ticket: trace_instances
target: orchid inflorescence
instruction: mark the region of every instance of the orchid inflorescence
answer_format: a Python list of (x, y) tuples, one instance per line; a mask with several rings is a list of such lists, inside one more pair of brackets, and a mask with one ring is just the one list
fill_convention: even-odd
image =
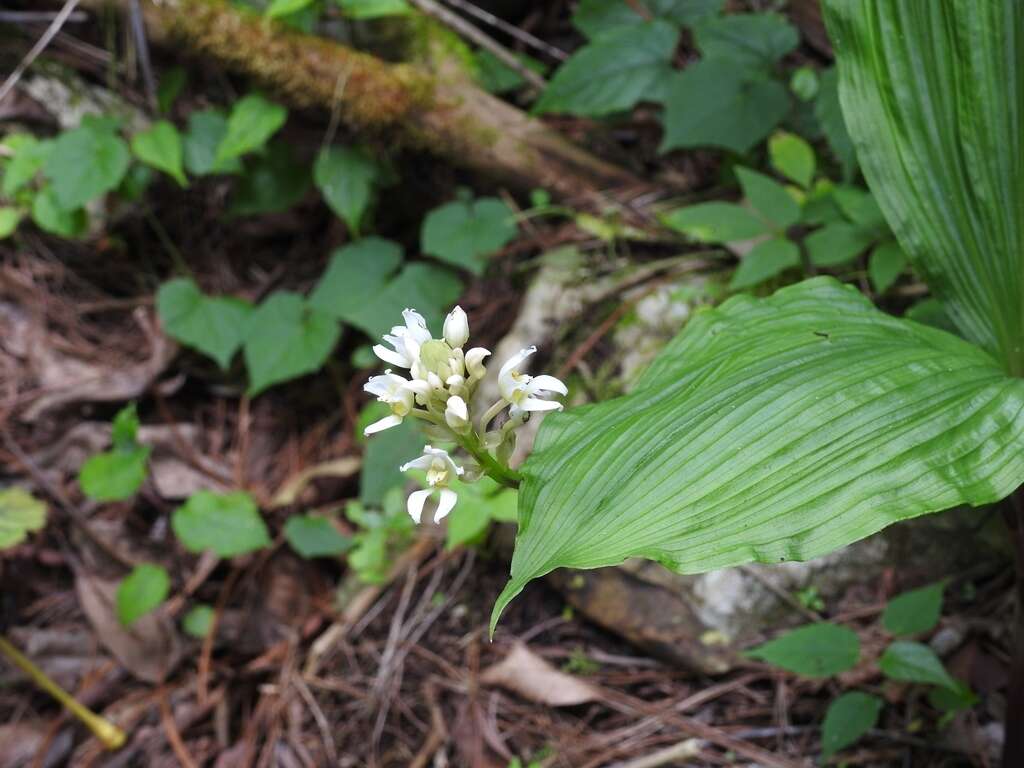
[[(409, 378), (387, 369), (383, 375), (372, 376), (363, 389), (390, 407), (390, 414), (364, 428), (367, 436), (401, 424), (409, 416), (426, 422), (425, 431), (433, 442), (455, 444), (469, 454), (459, 466), (445, 449), (426, 444), (422, 456), (401, 466), (401, 471), (425, 469), (428, 488), (410, 494), (407, 505), (410, 516), (419, 524), (426, 500), (437, 490), (439, 498), (434, 520), (438, 522), (453, 509), (458, 495), (449, 486), (454, 478), (473, 483), (485, 474), (505, 485), (517, 488), (520, 476), (507, 465), (516, 445), (516, 429), (527, 421), (531, 412), (557, 410), (563, 407), (551, 397), (568, 394), (564, 383), (550, 375), (531, 376), (519, 370), (526, 359), (536, 351), (536, 346), (523, 349), (502, 365), (498, 377), (499, 398), (476, 419), (471, 410), (475, 391), (487, 373), (484, 361), (492, 352), (479, 346), (463, 351), (470, 337), (467, 314), (457, 305), (445, 319), (441, 338), (433, 338), (424, 318), (413, 309), (403, 310), (404, 326), (395, 326), (373, 350), (380, 359), (396, 368), (407, 369)], [(492, 430), (491, 425), (507, 407), (507, 418)]]

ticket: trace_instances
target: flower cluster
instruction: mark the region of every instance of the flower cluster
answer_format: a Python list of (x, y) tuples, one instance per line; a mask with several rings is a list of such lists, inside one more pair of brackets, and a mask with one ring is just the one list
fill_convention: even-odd
[[(363, 389), (390, 407), (391, 413), (365, 428), (366, 436), (401, 424), (409, 416), (426, 422), (425, 431), (433, 441), (458, 445), (469, 455), (459, 467), (445, 449), (426, 445), (422, 456), (402, 466), (401, 470), (426, 470), (428, 488), (409, 495), (408, 512), (418, 524), (425, 503), (435, 490), (440, 493), (435, 522), (447, 516), (456, 502), (456, 493), (448, 486), (455, 477), (471, 482), (486, 474), (505, 485), (518, 485), (518, 475), (506, 465), (515, 447), (515, 430), (527, 420), (531, 412), (561, 409), (562, 405), (550, 398), (568, 393), (564, 384), (552, 375), (531, 376), (520, 370), (525, 360), (537, 350), (534, 346), (520, 351), (501, 367), (498, 377), (499, 399), (474, 420), (471, 411), (474, 393), (487, 372), (485, 362), (491, 351), (478, 346), (463, 350), (469, 339), (468, 318), (458, 306), (445, 319), (441, 338), (434, 339), (423, 317), (413, 309), (403, 311), (404, 326), (395, 326), (372, 350), (384, 362), (409, 372), (406, 377), (387, 369), (384, 374), (371, 377)], [(490, 426), (507, 407), (507, 418), (496, 428)]]

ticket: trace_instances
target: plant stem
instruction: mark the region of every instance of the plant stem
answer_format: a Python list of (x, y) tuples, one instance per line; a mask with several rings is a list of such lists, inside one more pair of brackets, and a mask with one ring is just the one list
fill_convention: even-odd
[(501, 484), (511, 488), (518, 488), (522, 479), (522, 475), (497, 461), (481, 444), (476, 435), (471, 432), (469, 435), (459, 436), (459, 443), (481, 466), (492, 479)]
[(1005, 514), (1016, 556), (1017, 568), (1016, 593), (1016, 620), (1013, 664), (1009, 681), (1005, 721), (1005, 737), (1002, 761), (1003, 768), (1024, 767), (1024, 486), (1020, 486), (1008, 499)]
[(126, 740), (126, 734), (114, 724), (92, 712), (59, 686), (6, 639), (0, 635), (0, 653), (8, 657), (13, 664), (23, 672), (40, 688), (47, 692), (67, 709), (78, 719), (87, 726), (108, 750), (114, 750), (120, 748)]

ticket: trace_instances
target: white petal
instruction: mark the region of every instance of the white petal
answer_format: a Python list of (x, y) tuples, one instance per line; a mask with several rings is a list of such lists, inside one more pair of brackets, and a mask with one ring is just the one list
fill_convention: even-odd
[(384, 430), (401, 424), (403, 419), (399, 415), (392, 414), (381, 419), (367, 426), (364, 430), (364, 435), (368, 436)]
[(376, 356), (385, 362), (399, 367), (406, 368), (410, 368), (410, 360), (404, 355), (396, 351), (387, 348), (379, 344), (373, 346), (373, 351)]
[(465, 357), (465, 365), (467, 370), (474, 379), (482, 379), (486, 374), (486, 370), (483, 362), (486, 357), (490, 356), (491, 352), (485, 348), (479, 347), (475, 347), (466, 352)]
[(434, 522), (438, 523), (449, 514), (455, 505), (457, 500), (457, 493), (447, 488), (440, 489), (440, 497), (437, 510), (434, 517)]
[(446, 413), (450, 412), (455, 417), (463, 421), (468, 421), (469, 417), (467, 404), (460, 396), (452, 396), (447, 401)]
[(529, 391), (534, 392), (540, 390), (556, 392), (562, 395), (567, 395), (568, 391), (566, 385), (558, 379), (549, 375), (540, 375), (532, 378), (529, 385)]
[(390, 391), (384, 376), (373, 376), (363, 385), (363, 390), (370, 394), (380, 397), (388, 395)]
[(466, 313), (457, 305), (447, 316), (443, 325), (443, 337), (450, 347), (455, 348), (460, 348), (468, 341), (469, 335), (468, 319)]
[(508, 377), (513, 371), (517, 369), (520, 364), (537, 351), (536, 345), (521, 350), (503, 364), (499, 372), (499, 381)]
[(527, 398), (521, 405), (522, 411), (539, 411), (562, 410), (562, 404), (554, 401), (538, 399), (539, 398)]
[(421, 379), (413, 379), (402, 386), (414, 393), (426, 396), (431, 393), (432, 389), (428, 383)]
[(429, 469), (433, 461), (433, 456), (428, 453), (430, 452), (425, 452), (425, 454), (400, 466), (399, 470), (403, 472), (413, 469), (425, 470)]
[(413, 309), (406, 308), (403, 312), (403, 317), (405, 321), (407, 330), (405, 337), (414, 341), (418, 344), (422, 344), (431, 339), (431, 334), (427, 328), (425, 318)]
[(432, 491), (428, 489), (413, 492), (408, 498), (407, 503), (407, 509), (414, 522), (420, 524), (424, 504), (431, 495)]

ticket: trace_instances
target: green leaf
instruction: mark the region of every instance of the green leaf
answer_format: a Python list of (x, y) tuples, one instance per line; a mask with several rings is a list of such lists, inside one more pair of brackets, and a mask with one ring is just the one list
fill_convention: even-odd
[(140, 424), (135, 403), (131, 403), (119, 410), (112, 421), (111, 438), (115, 450), (131, 450), (137, 447), (137, 435)]
[(287, 109), (264, 98), (261, 94), (252, 93), (235, 102), (227, 121), (225, 134), (218, 146), (215, 156), (215, 162), (219, 164), (262, 148), (273, 134), (279, 130), (287, 118)]
[(517, 227), (512, 210), (500, 199), (486, 197), (472, 201), (456, 200), (433, 210), (425, 218), (422, 227), (421, 240), (423, 252), (441, 260), (466, 269), (478, 275), (484, 273), (487, 258), (516, 237)]
[(54, 145), (53, 141), (40, 141), (30, 134), (13, 134), (4, 138), (2, 144), (13, 152), (13, 156), (4, 168), (2, 187), (0, 187), (3, 196), (10, 198), (31, 181), (42, 168)]
[(22, 217), (21, 212), (15, 208), (9, 207), (0, 207), (0, 239), (6, 238), (13, 234), (16, 230)]
[(844, 180), (849, 181), (853, 178), (857, 168), (856, 150), (845, 124), (839, 100), (838, 85), (838, 72), (834, 66), (821, 72), (818, 94), (814, 104), (814, 114), (820, 125), (835, 158), (840, 164)]
[(775, 170), (806, 189), (810, 187), (814, 175), (816, 162), (813, 148), (802, 138), (794, 134), (780, 131), (771, 137), (769, 141), (769, 152), (772, 165)]
[(769, 134), (790, 111), (790, 97), (782, 85), (758, 72), (729, 61), (702, 60), (670, 78), (665, 101), (664, 136), (658, 151), (666, 152), (676, 148), (689, 148), (705, 146), (724, 148), (739, 153), (745, 153)]
[(136, 566), (128, 576), (119, 583), (116, 593), (116, 612), (121, 623), (127, 627), (159, 606), (166, 598), (170, 589), (170, 580), (166, 570), (161, 566), (146, 563)]
[(246, 301), (230, 297), (212, 297), (204, 295), (190, 278), (178, 278), (163, 283), (157, 293), (156, 302), (159, 317), (164, 330), (176, 340), (205, 354), (215, 360), (223, 370), (227, 370), (234, 354), (242, 345), (253, 309)]
[(382, 318), (383, 324), (370, 323), (369, 327), (361, 321), (377, 306), (378, 296), (402, 264), (403, 254), (401, 246), (396, 243), (376, 237), (368, 237), (335, 250), (327, 267), (309, 298), (310, 305), (336, 318), (359, 326), (371, 336), (381, 335), (395, 323), (396, 314), (389, 319)]
[(64, 211), (72, 211), (117, 187), (127, 171), (130, 161), (130, 155), (127, 145), (104, 124), (94, 121), (76, 129), (62, 133), (55, 139), (43, 165), (43, 173), (50, 180), (57, 205)]
[(408, 265), (375, 297), (375, 301), (363, 304), (347, 313), (347, 321), (373, 337), (378, 337), (392, 327), (404, 308), (409, 307), (417, 309), (432, 327), (438, 327), (447, 311), (462, 293), (463, 284), (451, 271), (438, 265), (417, 262)]
[(728, 286), (735, 291), (756, 285), (776, 276), (786, 270), (800, 265), (800, 251), (796, 244), (784, 238), (774, 238), (760, 243), (748, 252), (742, 259)]
[(842, 694), (830, 704), (822, 727), (822, 757), (826, 760), (837, 752), (856, 742), (876, 725), (884, 702), (876, 696), (855, 691)]
[(315, 0), (273, 0), (264, 12), (265, 17), (272, 19), (290, 15), (306, 8), (312, 4)]
[[(590, 39), (629, 25), (641, 25), (645, 20), (629, 4), (620, 0), (581, 0), (572, 17), (572, 24)], [(680, 25), (688, 26), (702, 19), (716, 14), (722, 10), (725, 0), (644, 0), (644, 7), (656, 17)]]
[(219, 494), (208, 491), (199, 491), (173, 512), (171, 521), (174, 532), (185, 548), (194, 553), (211, 550), (220, 557), (228, 558), (258, 550), (270, 545), (271, 541), (265, 524), (253, 500), (246, 492)]
[[(406, 419), (402, 424), (379, 433), (366, 442), (360, 479), (360, 501), (368, 505), (380, 505), (390, 489), (403, 486), (407, 478), (397, 469), (400, 465), (416, 457), (422, 446), (422, 434), (411, 419)], [(382, 409), (382, 404), (372, 402), (364, 411), (364, 417), (360, 420), (359, 435), (365, 425), (386, 415), (389, 411)]]
[(288, 143), (275, 141), (259, 156), (246, 160), (245, 169), (234, 191), (229, 209), (231, 215), (244, 216), (285, 211), (298, 203), (306, 195), (311, 183), (310, 169), (296, 160)]
[(783, 231), (800, 220), (801, 213), (800, 206), (790, 193), (780, 184), (765, 175), (744, 167), (736, 167), (736, 174), (746, 197), (752, 207), (779, 230)]
[(329, 557), (340, 555), (349, 550), (352, 545), (351, 539), (341, 534), (328, 518), (316, 515), (296, 515), (289, 518), (284, 527), (285, 538), (295, 551), (304, 558)]
[(116, 191), (117, 195), (125, 201), (140, 202), (154, 177), (154, 172), (149, 166), (135, 163), (130, 166), (128, 171)]
[(695, 240), (702, 242), (730, 242), (748, 240), (770, 232), (768, 224), (743, 207), (735, 204), (716, 202), (709, 202), (686, 207), (667, 212), (660, 217), (665, 225)]
[(950, 676), (940, 660), (929, 646), (914, 642), (904, 641), (895, 641), (887, 648), (878, 662), (880, 670), (891, 679), (910, 682), (939, 685), (955, 692), (959, 690), (960, 684)]
[(1007, 378), (988, 354), (949, 334), (885, 315), (854, 288), (821, 276), (783, 289), (763, 300), (741, 295), (691, 318), (626, 397), (545, 416), (532, 453), (521, 468), (519, 533), (512, 563), (512, 577), (495, 606), (494, 617), (527, 582), (558, 567), (591, 568), (621, 563), (631, 557), (647, 557), (685, 574), (746, 563), (811, 559), (871, 534), (897, 521), (963, 504), (977, 506), (1004, 498), (1024, 477), (1024, 381)]
[(167, 69), (161, 74), (157, 91), (157, 99), (158, 109), (161, 114), (168, 114), (187, 82), (187, 71), (178, 65)]
[(911, 635), (926, 632), (934, 628), (939, 621), (943, 599), (944, 583), (940, 582), (921, 588), (903, 593), (890, 601), (882, 614), (882, 623), (886, 630), (893, 635)]
[(823, 267), (838, 266), (848, 263), (872, 245), (873, 239), (871, 234), (856, 226), (841, 222), (829, 224), (807, 236), (804, 241), (810, 260), (814, 265)]
[(808, 102), (815, 98), (819, 91), (819, 81), (817, 73), (814, 68), (807, 66), (802, 66), (794, 71), (790, 79), (790, 90), (800, 101)]
[(273, 385), (317, 371), (326, 361), (340, 337), (341, 330), (336, 321), (327, 314), (308, 305), (300, 294), (279, 290), (271, 295), (251, 314), (244, 343), (244, 355), (250, 379), (249, 394), (255, 396)]
[(478, 539), (488, 528), (492, 521), (505, 521), (512, 522), (516, 521), (517, 491), (503, 487), (486, 476), (477, 483), (472, 484), (459, 482), (452, 487), (458, 494), (458, 502), (447, 519), (446, 548), (450, 550)]
[[(474, 58), (477, 71), (477, 79), (483, 89), (491, 93), (500, 94), (515, 90), (523, 86), (526, 81), (520, 73), (510, 67), (488, 50), (483, 49), (475, 53)], [(516, 54), (516, 58), (528, 69), (542, 75), (547, 71), (543, 63), (525, 54)]]
[(239, 173), (242, 169), (242, 163), (237, 157), (217, 162), (217, 149), (227, 132), (227, 119), (221, 111), (216, 109), (206, 109), (190, 113), (188, 121), (188, 129), (183, 140), (183, 157), (184, 167), (192, 174), (198, 176), (221, 173), (226, 174)]
[(825, 5), (828, 25), (838, 57), (843, 111), (868, 183), (906, 254), (937, 296), (945, 301), (953, 320), (966, 337), (993, 353), (1011, 374), (1024, 377), (1024, 215), (1024, 130), (1024, 89), (1020, 88), (1019, 53), (1024, 47), (1024, 6), (1003, 2), (978, 3), (968, 0), (917, 4), (828, 1)]
[(10, 487), (0, 490), (0, 550), (8, 548), (23, 542), (29, 533), (41, 530), (45, 526), (47, 506), (22, 488)]
[(336, 4), (340, 7), (344, 15), (350, 18), (361, 20), (408, 14), (412, 12), (412, 9), (405, 0), (335, 0)]
[(852, 222), (865, 230), (876, 230), (882, 232), (888, 232), (884, 217), (874, 198), (867, 190), (847, 185), (838, 185), (832, 191), (832, 197), (845, 216)]
[(804, 626), (786, 633), (773, 640), (746, 652), (747, 656), (765, 661), (770, 664), (807, 677), (829, 677), (848, 670), (856, 665), (860, 652), (860, 642), (857, 634), (848, 628), (827, 623), (818, 623)]
[(870, 256), (868, 272), (874, 290), (879, 294), (883, 293), (891, 287), (906, 267), (907, 263), (906, 257), (896, 240), (889, 240), (881, 243), (875, 247)]
[(955, 680), (958, 688), (935, 687), (930, 689), (928, 693), (928, 701), (932, 706), (941, 711), (949, 713), (969, 709), (979, 702), (979, 698), (968, 686), (959, 680)]
[(557, 112), (596, 117), (629, 109), (650, 96), (671, 72), (670, 62), (679, 40), (679, 31), (670, 23), (656, 20), (619, 28), (603, 35), (579, 49), (556, 70), (535, 106), (537, 112)]
[(131, 148), (136, 157), (146, 164), (171, 176), (184, 188), (189, 184), (184, 174), (182, 139), (175, 126), (166, 120), (156, 122), (148, 129), (135, 134), (131, 141)]
[(32, 201), (31, 216), (35, 224), (45, 231), (66, 238), (76, 238), (82, 236), (88, 229), (88, 218), (84, 209), (80, 208), (69, 211), (61, 207), (52, 186), (47, 186), (38, 192)]
[(214, 610), (211, 606), (204, 604), (197, 604), (185, 615), (182, 621), (182, 627), (185, 632), (192, 637), (199, 639), (205, 638), (209, 633), (212, 627), (215, 614)]
[(361, 147), (326, 147), (319, 155), (315, 163), (313, 175), (314, 181), (330, 207), (348, 226), (353, 235), (358, 236), (364, 215), (373, 201), (375, 188), (380, 178), (380, 169), (371, 156)]
[(695, 41), (705, 59), (730, 61), (745, 67), (769, 70), (784, 56), (794, 50), (799, 42), (799, 33), (782, 15), (775, 13), (746, 13), (734, 15), (721, 16), (705, 20), (694, 28)]
[(134, 446), (114, 450), (93, 455), (83, 464), (79, 474), (79, 480), (83, 493), (92, 500), (103, 502), (124, 500), (133, 497), (146, 478), (148, 460), (151, 450), (150, 446)]

